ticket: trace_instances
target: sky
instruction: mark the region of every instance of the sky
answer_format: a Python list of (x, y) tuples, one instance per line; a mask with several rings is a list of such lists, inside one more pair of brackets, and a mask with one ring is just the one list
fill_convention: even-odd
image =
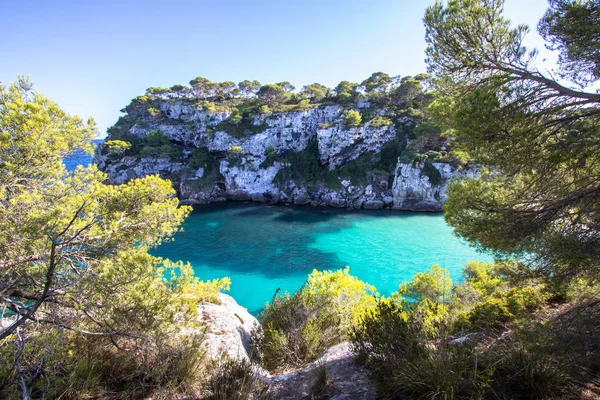
[[(195, 77), (202, 76), (214, 81), (256, 79), (264, 84), (287, 80), (298, 87), (317, 81), (333, 88), (341, 80), (360, 82), (377, 71), (404, 76), (425, 72), (425, 32), (422, 21), (425, 10), (434, 0), (186, 0), (179, 1), (149, 0), (64, 0), (1, 0), (0, 8), (0, 81), (5, 85), (20, 75), (28, 76), (35, 84), (36, 90), (54, 100), (64, 109), (85, 119), (92, 117), (96, 120), (100, 136), (119, 118), (121, 109), (134, 97), (143, 94), (148, 87), (169, 87), (175, 84), (186, 84)], [(506, 0), (505, 13), (514, 23), (523, 23), (532, 27), (532, 36), (526, 44), (539, 47), (544, 44), (535, 33), (535, 26), (547, 8), (547, 0)]]

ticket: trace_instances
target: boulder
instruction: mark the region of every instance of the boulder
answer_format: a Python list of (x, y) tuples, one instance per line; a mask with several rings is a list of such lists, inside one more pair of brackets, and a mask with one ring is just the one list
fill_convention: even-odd
[(250, 340), (252, 330), (259, 324), (255, 317), (250, 314), (247, 309), (239, 305), (231, 296), (220, 293), (218, 299), (221, 304), (207, 303), (202, 303), (198, 305), (198, 317), (206, 326), (205, 344), (208, 356), (212, 358), (219, 358), (223, 352), (233, 359), (242, 359), (249, 360), (249, 355), (251, 348)]
[(363, 204), (363, 208), (366, 209), (375, 210), (382, 209), (384, 205), (384, 202), (380, 200), (368, 200)]
[[(369, 372), (356, 362), (355, 356), (351, 351), (348, 343), (344, 342), (330, 348), (316, 361), (303, 369), (282, 374), (271, 378), (269, 392), (275, 399), (282, 400), (316, 399), (373, 400), (377, 399), (376, 391), (369, 381)], [(324, 367), (328, 382), (326, 386), (321, 389), (318, 397), (313, 393), (318, 376), (321, 372)]]
[(312, 201), (310, 197), (305, 189), (300, 189), (297, 193), (294, 200), (294, 204), (299, 205), (303, 205), (308, 204)]

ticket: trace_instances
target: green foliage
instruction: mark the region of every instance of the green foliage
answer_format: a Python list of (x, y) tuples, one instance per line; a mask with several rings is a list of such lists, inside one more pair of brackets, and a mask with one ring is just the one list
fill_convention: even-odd
[(272, 106), (284, 101), (288, 98), (288, 94), (284, 88), (277, 84), (268, 84), (261, 87), (258, 92), (258, 97), (263, 100), (267, 102), (268, 106), (272, 107)]
[(565, 0), (551, 0), (547, 12), (539, 22), (538, 29), (542, 37), (549, 43), (548, 47), (559, 52), (559, 62), (561, 75), (574, 81), (583, 86), (600, 79), (600, 29), (600, 6), (596, 0), (575, 1)]
[(151, 107), (147, 109), (147, 111), (148, 113), (153, 116), (157, 116), (161, 114), (161, 111), (159, 109), (152, 107)]
[(270, 370), (275, 370), (288, 366), (302, 366), (313, 360), (329, 347), (344, 340), (352, 323), (375, 302), (375, 289), (349, 274), (349, 269), (319, 272), (314, 270), (301, 289), (292, 296), (286, 293), (282, 296), (274, 296), (271, 304), (267, 304), (260, 317), (264, 329), (254, 332), (254, 342), (266, 368)]
[(170, 142), (167, 136), (161, 131), (155, 131), (153, 130), (148, 133), (147, 140), (147, 145), (152, 147), (156, 147), (170, 144)]
[(258, 368), (246, 360), (233, 360), (229, 358), (223, 358), (217, 364), (212, 375), (206, 384), (206, 388), (210, 394), (206, 398), (210, 400), (245, 400), (250, 399), (265, 400), (270, 398), (268, 392), (268, 386), (259, 375)]
[(343, 105), (347, 105), (351, 103), (356, 100), (359, 96), (356, 90), (359, 85), (356, 83), (352, 83), (348, 81), (343, 81), (338, 84), (334, 90), (336, 96), (335, 98), (337, 103)]
[(260, 84), (261, 83), (256, 80), (251, 81), (247, 80), (244, 80), (238, 84), (238, 88), (239, 88), (243, 96), (247, 97), (251, 97), (256, 95), (261, 86)]
[(451, 299), (451, 293), (453, 286), (448, 270), (442, 268), (438, 265), (434, 265), (425, 273), (420, 272), (416, 274), (411, 282), (406, 282), (401, 284), (398, 291), (399, 294), (413, 302), (418, 303), (422, 302), (426, 300), (435, 303), (448, 303)]
[(181, 156), (182, 154), (181, 150), (169, 144), (158, 146), (146, 146), (141, 149), (140, 154), (142, 156), (167, 157), (170, 158), (176, 158)]
[(294, 180), (311, 184), (324, 180), (330, 172), (319, 164), (319, 157), (318, 142), (315, 140), (310, 140), (305, 149), (299, 152), (290, 151), (278, 157), (278, 160), (289, 164), (289, 167), (284, 167), (279, 170), (275, 178), (276, 181), (280, 181)]
[(393, 124), (391, 120), (382, 116), (378, 115), (370, 121), (370, 126), (375, 128), (379, 128), (385, 126), (390, 126)]
[(189, 160), (188, 161), (188, 166), (194, 169), (203, 168), (205, 169), (205, 175), (207, 175), (218, 167), (218, 164), (209, 151), (206, 147), (198, 147), (193, 150)]
[[(518, 320), (519, 316), (525, 321), (531, 320), (531, 312), (546, 298), (534, 282), (513, 281), (504, 275), (514, 266), (510, 263), (485, 264), (473, 261), (465, 267), (465, 283), (453, 286), (446, 271), (436, 265), (427, 273), (417, 274), (412, 282), (401, 284), (399, 293), (388, 299), (380, 299), (375, 306), (362, 313), (357, 324), (351, 328), (350, 341), (360, 360), (373, 372), (371, 376), (382, 398), (450, 399), (459, 398), (525, 398), (547, 399), (572, 390), (564, 372), (575, 367), (570, 360), (562, 370), (560, 365), (569, 357), (567, 352), (548, 351), (562, 341), (545, 331), (547, 323), (535, 323), (522, 328)], [(459, 343), (453, 342), (453, 321), (465, 321), (463, 312), (478, 323), (468, 327), (478, 329), (477, 334), (464, 336)], [(500, 341), (495, 328), (510, 323), (515, 332)]]
[(267, 105), (262, 105), (258, 107), (258, 112), (261, 114), (267, 114), (271, 113), (271, 111)]
[(367, 93), (378, 92), (387, 92), (388, 88), (392, 81), (392, 78), (388, 74), (381, 72), (374, 72), (371, 76), (361, 83)]
[(344, 124), (349, 127), (357, 127), (361, 124), (362, 120), (362, 116), (361, 115), (358, 111), (354, 110), (345, 110), (343, 116), (344, 114)]
[(233, 110), (229, 117), (229, 122), (235, 124), (239, 123), (242, 119), (243, 118), (239, 110), (235, 109), (236, 110)]
[(423, 87), (420, 80), (410, 77), (403, 77), (400, 85), (391, 93), (391, 97), (394, 104), (396, 106), (400, 109), (407, 109), (414, 106), (414, 102), (423, 94)]
[(421, 175), (423, 176), (427, 176), (429, 179), (430, 183), (434, 186), (439, 186), (442, 182), (442, 177), (440, 171), (430, 162), (425, 162), (421, 170)]
[(103, 143), (103, 148), (104, 148), (111, 153), (118, 154), (122, 154), (128, 150), (132, 147), (131, 143), (125, 141), (119, 140), (108, 140)]
[[(25, 81), (0, 90), (0, 164), (3, 168), (0, 183), (0, 228), (0, 291), (5, 294), (0, 301), (0, 309), (11, 311), (13, 319), (0, 329), (0, 369), (2, 377), (2, 397), (12, 397), (19, 390), (22, 397), (40, 396), (45, 387), (51, 389), (47, 396), (54, 398), (90, 393), (92, 397), (101, 397), (107, 389), (121, 391), (124, 398), (130, 393), (150, 395), (159, 389), (169, 387), (176, 391), (197, 382), (203, 359), (200, 345), (203, 328), (197, 317), (197, 301), (216, 299), (217, 291), (228, 287), (228, 280), (204, 283), (195, 278), (190, 264), (176, 263), (151, 256), (147, 252), (177, 231), (191, 208), (180, 207), (171, 183), (154, 176), (131, 180), (125, 185), (113, 186), (104, 184), (107, 177), (93, 166), (66, 173), (61, 158), (80, 147), (85, 147), (96, 134), (93, 122), (84, 125), (79, 118), (69, 116), (53, 102), (34, 92)], [(14, 369), (15, 362), (19, 363), (21, 370)]]
[(322, 84), (317, 83), (313, 83), (303, 87), (301, 93), (302, 96), (307, 98), (313, 103), (319, 102), (330, 95), (330, 89)]
[(232, 153), (241, 153), (243, 152), (243, 148), (240, 146), (233, 146), (229, 148), (228, 151)]
[(568, 279), (580, 275), (596, 279), (600, 271), (599, 227), (600, 223), (600, 195), (597, 178), (600, 172), (600, 121), (598, 117), (599, 94), (593, 90), (574, 89), (580, 84), (598, 82), (593, 70), (597, 64), (597, 41), (588, 42), (598, 28), (591, 22), (598, 20), (596, 2), (550, 1), (550, 8), (540, 25), (541, 32), (561, 53), (559, 81), (550, 74), (541, 74), (537, 66), (536, 53), (522, 47), (529, 28), (522, 26), (513, 27), (502, 14), (503, 1), (453, 0), (447, 4), (437, 3), (429, 8), (425, 16), (428, 66), (441, 101), (435, 108), (459, 149), (472, 159), (491, 168), (481, 178), (456, 182), (448, 190), (449, 200), (446, 206), (446, 218), (458, 234), (479, 247), (493, 251), (505, 257), (526, 255), (532, 267), (542, 269), (553, 279)]
[(372, 378), (376, 385), (379, 395), (383, 398), (444, 399), (463, 398), (479, 398), (480, 389), (484, 384), (483, 374), (472, 368), (478, 364), (473, 363), (471, 356), (473, 352), (470, 347), (445, 347), (437, 351), (427, 346), (425, 334), (418, 321), (408, 315), (393, 301), (383, 300), (378, 302), (375, 308), (364, 316), (351, 333), (351, 343), (359, 358), (372, 372)]
[(236, 116), (233, 120), (230, 118), (219, 123), (214, 129), (217, 131), (221, 130), (236, 138), (241, 138), (264, 131), (269, 126), (264, 122), (255, 125), (254, 115), (248, 110), (241, 113), (241, 118), (239, 117), (240, 113), (236, 112), (232, 115)]

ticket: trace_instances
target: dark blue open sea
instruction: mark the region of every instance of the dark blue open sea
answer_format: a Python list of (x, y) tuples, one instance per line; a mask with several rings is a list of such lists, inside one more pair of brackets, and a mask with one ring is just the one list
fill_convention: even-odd
[[(79, 149), (72, 154), (64, 159), (63, 161), (67, 170), (70, 171), (74, 170), (78, 165), (88, 166), (92, 162), (93, 158), (92, 156)], [(91, 142), (95, 145), (103, 142), (103, 139), (95, 139)]]

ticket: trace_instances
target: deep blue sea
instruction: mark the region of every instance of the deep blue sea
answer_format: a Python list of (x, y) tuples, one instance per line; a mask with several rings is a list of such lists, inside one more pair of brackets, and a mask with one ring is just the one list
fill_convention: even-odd
[[(252, 203), (226, 203), (196, 209), (184, 223), (182, 232), (176, 234), (173, 241), (167, 242), (151, 252), (155, 255), (190, 262), (200, 279), (211, 279), (229, 276), (232, 282), (230, 294), (241, 304), (254, 313), (258, 312), (277, 290), (293, 292), (299, 288), (313, 269), (323, 270), (350, 267), (350, 273), (373, 285), (383, 294), (388, 295), (397, 289), (399, 284), (410, 279), (418, 272), (427, 270), (436, 263), (450, 270), (453, 280), (460, 280), (463, 265), (470, 260), (491, 260), (491, 256), (480, 254), (453, 235), (451, 229), (445, 222), (441, 213), (422, 213), (379, 211), (349, 211), (306, 207), (271, 206)], [(79, 163), (84, 164), (91, 162), (90, 156), (77, 155), (64, 162), (72, 168)]]
[[(75, 170), (78, 165), (88, 166), (92, 161), (92, 156), (91, 156), (83, 151), (77, 150), (72, 154), (68, 157), (66, 157), (63, 161), (67, 170), (71, 171)], [(95, 145), (102, 143), (103, 139), (96, 139), (91, 142)]]

